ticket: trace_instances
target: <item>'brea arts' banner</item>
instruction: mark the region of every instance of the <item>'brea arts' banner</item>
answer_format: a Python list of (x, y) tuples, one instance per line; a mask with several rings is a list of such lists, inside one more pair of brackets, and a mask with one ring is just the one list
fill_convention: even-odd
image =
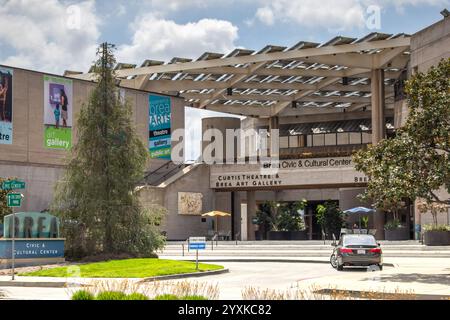
[(12, 144), (13, 136), (12, 111), (12, 91), (13, 87), (12, 83), (13, 77), (13, 70), (6, 68), (0, 67), (0, 144)]
[(149, 95), (149, 149), (151, 158), (158, 158), (170, 160), (171, 158), (171, 101), (169, 97)]
[(44, 123), (45, 127), (44, 138), (44, 145), (46, 148), (70, 150), (72, 144), (72, 111), (73, 105), (72, 101), (73, 91), (73, 85), (72, 80), (63, 78), (49, 76), (45, 75), (44, 78)]

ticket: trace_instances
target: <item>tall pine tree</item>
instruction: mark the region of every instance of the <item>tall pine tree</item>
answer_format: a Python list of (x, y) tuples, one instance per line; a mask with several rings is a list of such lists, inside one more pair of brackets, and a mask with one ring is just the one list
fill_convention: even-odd
[(114, 46), (104, 43), (97, 52), (98, 58), (93, 69), (97, 77), (97, 84), (91, 93), (87, 104), (83, 105), (77, 121), (77, 131), (78, 141), (73, 147), (64, 178), (58, 183), (52, 209), (62, 217), (62, 231), (67, 239), (66, 247), (68, 256), (77, 257), (99, 254), (150, 254), (156, 249), (162, 246), (164, 240), (157, 230), (157, 225), (160, 221), (163, 210), (146, 211), (142, 208), (135, 190), (136, 185), (143, 177), (148, 155), (147, 149), (136, 133), (131, 120), (131, 107), (129, 103), (121, 101), (118, 94), (113, 69), (116, 62), (113, 54)]

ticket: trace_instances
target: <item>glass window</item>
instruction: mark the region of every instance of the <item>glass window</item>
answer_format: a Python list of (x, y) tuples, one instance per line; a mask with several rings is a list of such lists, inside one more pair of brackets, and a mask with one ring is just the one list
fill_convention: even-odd
[(279, 142), (280, 148), (288, 148), (289, 146), (289, 138), (288, 136), (284, 136), (279, 138)]
[(290, 148), (294, 148), (298, 147), (298, 136), (289, 136), (289, 146)]
[(343, 238), (343, 242), (344, 246), (355, 245), (372, 245), (376, 246), (377, 244), (375, 239), (373, 235), (345, 235)]
[(372, 137), (370, 133), (364, 132), (362, 134), (362, 143), (367, 144), (367, 143), (371, 143), (372, 141)]
[(340, 145), (345, 145), (349, 144), (349, 133), (345, 132), (341, 133), (337, 133), (337, 144)]
[(350, 144), (360, 144), (362, 143), (361, 138), (361, 133), (359, 132), (352, 132), (348, 135), (350, 135)]
[(329, 134), (325, 134), (325, 145), (327, 146), (336, 145), (336, 135), (335, 133), (331, 133)]
[(315, 134), (317, 135), (313, 135), (313, 146), (324, 146), (325, 144), (325, 135), (323, 134)]

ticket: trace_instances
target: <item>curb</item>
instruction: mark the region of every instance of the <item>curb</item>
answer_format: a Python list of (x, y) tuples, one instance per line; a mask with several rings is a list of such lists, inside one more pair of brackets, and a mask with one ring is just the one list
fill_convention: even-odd
[[(39, 281), (11, 281), (0, 281), (0, 287), (24, 287), (47, 288), (64, 288), (72, 286), (85, 286), (90, 284), (88, 283), (62, 282), (55, 281), (51, 282)], [(230, 269), (224, 268), (224, 269), (194, 273), (179, 274), (171, 275), (159, 276), (140, 279), (137, 283), (150, 282), (164, 280), (180, 279), (184, 278), (193, 277), (198, 277), (228, 273)], [(96, 280), (102, 280), (102, 278), (96, 278)]]
[[(186, 278), (193, 277), (200, 277), (227, 273), (229, 272), (229, 269), (225, 268), (224, 269), (209, 271), (181, 274), (169, 275), (152, 277), (141, 279), (143, 280), (138, 281), (138, 283), (146, 282), (150, 282), (164, 280), (169, 280)], [(204, 261), (203, 259), (202, 262)]]
[(37, 282), (25, 281), (21, 281), (12, 280), (8, 281), (0, 281), (0, 287), (26, 287), (47, 288), (61, 288), (65, 287), (69, 284), (73, 285), (73, 283), (61, 282), (49, 282), (41, 281)]
[[(307, 259), (303, 260), (283, 259), (269, 259), (265, 258), (261, 259), (248, 259), (233, 258), (229, 259), (201, 259), (201, 262), (248, 262), (252, 263), (257, 262), (269, 262), (292, 263), (314, 263), (329, 264), (331, 263), (327, 260), (319, 260)], [(397, 264), (389, 263), (383, 263), (383, 266), (391, 267), (395, 268), (399, 266)], [(192, 261), (194, 260), (189, 260), (184, 259), (179, 261)]]

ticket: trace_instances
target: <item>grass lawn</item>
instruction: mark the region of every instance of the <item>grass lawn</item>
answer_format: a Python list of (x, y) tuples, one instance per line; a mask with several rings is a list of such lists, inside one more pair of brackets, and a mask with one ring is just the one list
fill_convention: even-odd
[[(137, 259), (115, 260), (94, 263), (80, 264), (80, 276), (84, 278), (140, 278), (166, 275), (190, 273), (196, 272), (195, 267), (195, 262), (157, 259), (155, 258), (146, 258), (144, 259)], [(67, 267), (57, 267), (43, 270), (19, 274), (21, 276), (63, 277), (68, 277)], [(219, 270), (224, 266), (217, 265), (199, 263), (199, 271)]]

